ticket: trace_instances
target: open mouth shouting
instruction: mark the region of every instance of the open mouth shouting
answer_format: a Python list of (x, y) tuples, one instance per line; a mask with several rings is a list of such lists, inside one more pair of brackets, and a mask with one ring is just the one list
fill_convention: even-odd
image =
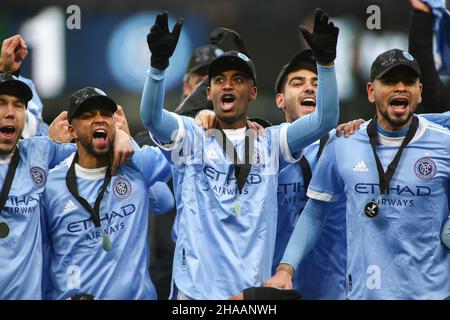
[(390, 98), (388, 102), (389, 106), (392, 111), (393, 115), (401, 116), (410, 111), (408, 110), (409, 102), (409, 98), (405, 96), (393, 96), (395, 97)]
[(108, 147), (108, 135), (106, 129), (102, 128), (97, 128), (94, 132), (92, 138), (94, 147), (95, 147), (99, 149), (104, 149)]
[(0, 127), (0, 134), (3, 139), (4, 140), (8, 141), (12, 141), (14, 139), (16, 131), (16, 129), (14, 126), (10, 125), (7, 125)]
[(236, 99), (235, 95), (234, 95), (230, 93), (224, 93), (221, 98), (222, 106), (222, 110), (226, 112), (231, 111), (233, 108), (235, 104)]
[(307, 97), (303, 98), (300, 102), (300, 104), (303, 106), (311, 107), (315, 107), (316, 105), (316, 99), (313, 97)]

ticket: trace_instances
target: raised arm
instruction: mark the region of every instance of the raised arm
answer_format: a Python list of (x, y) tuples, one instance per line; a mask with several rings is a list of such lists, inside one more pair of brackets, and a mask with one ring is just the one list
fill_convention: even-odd
[(444, 112), (448, 110), (450, 106), (450, 94), (440, 79), (437, 71), (435, 65), (433, 53), (433, 30), (434, 16), (429, 6), (419, 0), (409, 0), (413, 9), (411, 13), (411, 18), (409, 28), (409, 52), (418, 60), (421, 71), (421, 81), (423, 85), (422, 98), (422, 102), (419, 107), (421, 107), (420, 113), (425, 112), (433, 113)]
[(151, 67), (147, 72), (147, 76), (142, 96), (140, 112), (142, 121), (144, 125), (152, 134), (156, 138), (162, 142), (166, 143), (170, 142), (178, 128), (178, 124), (176, 118), (170, 113), (164, 110), (163, 107), (165, 88), (164, 84), (165, 70), (169, 64), (169, 59), (172, 55), (174, 51), (179, 38), (183, 22), (179, 18), (171, 33), (168, 28), (168, 14), (166, 11), (157, 15), (155, 23), (147, 36), (148, 46), (151, 52)]
[(287, 130), (287, 137), (288, 143), (291, 153), (295, 153), (300, 151), (305, 147), (312, 143), (331, 130), (336, 126), (339, 119), (339, 101), (336, 77), (334, 65), (334, 61), (336, 57), (336, 49), (339, 30), (333, 23), (328, 21), (328, 14), (322, 13), (321, 9), (316, 9), (313, 33), (310, 33), (306, 27), (302, 25), (299, 26), (299, 30), (313, 51), (318, 63), (318, 88), (316, 110), (312, 113), (298, 119), (291, 124)]

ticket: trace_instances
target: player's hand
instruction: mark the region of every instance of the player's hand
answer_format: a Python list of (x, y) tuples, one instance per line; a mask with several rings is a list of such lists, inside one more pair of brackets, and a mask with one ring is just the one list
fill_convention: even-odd
[(167, 68), (169, 64), (169, 59), (172, 55), (176, 47), (180, 34), (183, 22), (183, 19), (178, 19), (171, 33), (168, 27), (168, 12), (165, 10), (162, 14), (158, 14), (156, 18), (155, 23), (151, 28), (147, 36), (147, 40), (148, 46), (151, 52), (151, 66), (157, 69), (163, 70)]
[(20, 67), (22, 62), (28, 54), (27, 46), (23, 38), (18, 34), (15, 35), (3, 41), (0, 56), (0, 72), (11, 73), (16, 72)]
[(344, 132), (344, 137), (346, 138), (352, 135), (358, 130), (359, 130), (360, 126), (365, 120), (363, 119), (357, 119), (341, 124), (336, 127), (336, 136), (340, 137)]
[(429, 5), (419, 0), (409, 0), (409, 1), (411, 5), (414, 9), (420, 10), (424, 12), (429, 13), (431, 12), (431, 9)]
[(116, 128), (123, 130), (123, 131), (131, 137), (128, 124), (125, 115), (124, 111), (122, 106), (118, 105), (117, 106), (117, 110), (114, 114), (114, 115), (116, 122)]
[(321, 9), (316, 8), (315, 12), (313, 32), (312, 34), (304, 25), (299, 25), (299, 30), (312, 50), (317, 61), (322, 65), (331, 65), (334, 61), (336, 57), (336, 50), (339, 28), (335, 26), (333, 22), (328, 22), (328, 14), (323, 13)]
[(292, 280), (292, 276), (294, 271), (292, 267), (290, 265), (286, 264), (280, 264), (274, 276), (264, 282), (263, 286), (266, 287), (272, 287), (282, 289), (292, 289), (293, 287)]
[(68, 127), (67, 111), (63, 111), (56, 117), (50, 125), (48, 129), (48, 134), (49, 138), (57, 142), (62, 143), (69, 143), (72, 139), (72, 137), (69, 132)]
[(196, 116), (195, 118), (195, 122), (197, 126), (202, 126), (205, 131), (214, 128), (216, 128), (217, 124), (217, 120), (216, 116), (214, 112), (210, 110), (201, 110)]
[(113, 176), (117, 174), (118, 169), (121, 165), (125, 164), (134, 153), (134, 150), (131, 141), (130, 137), (125, 132), (120, 129), (117, 129), (114, 143), (112, 163), (111, 166), (111, 173)]
[(247, 126), (252, 130), (255, 135), (258, 135), (259, 132), (262, 136), (265, 136), (266, 132), (266, 129), (261, 125), (259, 123), (247, 120)]

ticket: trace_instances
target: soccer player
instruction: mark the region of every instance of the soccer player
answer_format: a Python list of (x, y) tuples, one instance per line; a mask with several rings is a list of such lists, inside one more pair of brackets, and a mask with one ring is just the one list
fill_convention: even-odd
[(421, 99), (420, 70), (417, 61), (408, 53), (395, 48), (380, 54), (371, 66), (371, 82), (367, 84), (368, 100), (376, 105), (376, 116), (352, 136), (346, 139), (331, 137), (319, 161), (307, 193), (310, 198), (299, 219), (277, 272), (265, 285), (290, 289), (292, 273), (316, 242), (328, 210), (333, 210), (333, 202), (346, 195), (347, 241), (347, 275), (349, 299), (444, 299), (450, 296), (450, 253), (440, 242), (440, 231), (448, 215), (448, 201), (447, 190), (450, 174), (450, 131), (413, 113)]
[(2, 182), (2, 187), (0, 205), (0, 276), (0, 299), (41, 299), (42, 255), (41, 229), (40, 222), (40, 209), (41, 199), (49, 168), (57, 164), (76, 147), (53, 143), (50, 139), (43, 137), (19, 140), (24, 127), (27, 104), (32, 98), (32, 92), (30, 87), (13, 75), (0, 73), (0, 178)]
[(72, 138), (76, 140), (78, 151), (50, 172), (46, 189), (44, 194), (45, 222), (45, 235), (48, 240), (49, 263), (48, 278), (46, 285), (46, 297), (50, 299), (65, 299), (81, 295), (88, 295), (100, 299), (156, 299), (156, 293), (148, 272), (148, 257), (147, 232), (149, 205), (149, 187), (157, 181), (166, 181), (170, 175), (170, 165), (158, 149), (149, 147), (135, 152), (129, 161), (119, 168), (116, 176), (111, 176), (111, 153), (116, 134), (115, 120), (113, 115), (117, 108), (116, 103), (97, 88), (87, 87), (72, 94), (68, 112), (69, 130)]
[(171, 145), (162, 146), (173, 163), (173, 175), (177, 206), (180, 216), (173, 268), (173, 297), (180, 299), (225, 299), (248, 287), (261, 285), (265, 276), (270, 274), (275, 239), (277, 210), (275, 193), (279, 169), (289, 162), (294, 162), (303, 148), (333, 128), (338, 120), (338, 110), (337, 87), (333, 62), (335, 58), (338, 30), (325, 14), (317, 10), (313, 35), (309, 33), (307, 39), (317, 58), (319, 75), (318, 102), (316, 111), (288, 125), (269, 128), (265, 137), (261, 136), (253, 137), (250, 129), (246, 133), (246, 119), (249, 103), (257, 98), (256, 77), (253, 62), (244, 54), (234, 51), (226, 52), (211, 63), (208, 70), (208, 99), (212, 101), (219, 125), (218, 129), (206, 133), (189, 118), (179, 116), (163, 110), (164, 81), (165, 71), (177, 43), (182, 24), (179, 20), (171, 33), (168, 29), (166, 12), (157, 16), (155, 24), (151, 29), (147, 39), (151, 54), (151, 66), (144, 89), (141, 105), (141, 119), (152, 135), (162, 143)]
[[(25, 121), (25, 115), (27, 104), (32, 98), (32, 92), (29, 86), (13, 75), (0, 73), (0, 179), (3, 184), (0, 199), (0, 269), (0, 299), (41, 299), (42, 257), (41, 227), (40, 222), (42, 194), (46, 183), (48, 170), (70, 155), (75, 149), (75, 145), (69, 144), (58, 144), (45, 137), (36, 137), (20, 140)], [(115, 158), (125, 159), (130, 153), (116, 143)], [(117, 142), (124, 143), (122, 132)]]
[(28, 138), (34, 136), (47, 135), (48, 131), (48, 126), (42, 119), (43, 104), (36, 90), (32, 80), (19, 75), (21, 64), (28, 54), (27, 45), (23, 38), (18, 34), (15, 35), (4, 40), (2, 46), (0, 53), (0, 72), (13, 74), (17, 76), (19, 80), (24, 82), (29, 86), (32, 91), (33, 95), (32, 99), (28, 103), (26, 111), (26, 116), (24, 128), (22, 132), (22, 138)]
[[(324, 228), (317, 245), (298, 267), (293, 280), (293, 287), (299, 291), (303, 299), (345, 299), (346, 295), (345, 279), (346, 265), (345, 207), (345, 199), (338, 202), (324, 224)], [(304, 149), (303, 155), (299, 162), (285, 166), (280, 172), (278, 182), (278, 217), (274, 259), (271, 272), (275, 273), (297, 221), (307, 201), (306, 191), (317, 162), (328, 139), (328, 134)], [(316, 62), (312, 50), (308, 49), (302, 51), (293, 57), (290, 62), (282, 67), (275, 83), (276, 103), (285, 116), (286, 122), (290, 123), (302, 117), (315, 111), (317, 100), (317, 83), (318, 83)], [(334, 130), (329, 134), (334, 136)]]

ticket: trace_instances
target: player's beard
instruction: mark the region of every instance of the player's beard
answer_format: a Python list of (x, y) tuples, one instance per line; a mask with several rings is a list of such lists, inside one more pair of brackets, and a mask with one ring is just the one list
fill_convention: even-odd
[(395, 118), (390, 116), (388, 112), (388, 109), (382, 110), (379, 109), (379, 111), (385, 120), (387, 122), (395, 129), (393, 130), (397, 130), (401, 128), (410, 121), (413, 115), (413, 111), (412, 113), (411, 109), (405, 118)]
[(239, 116), (232, 116), (216, 115), (217, 118), (226, 123), (230, 125), (231, 125), (241, 120), (242, 116), (238, 115)]
[(101, 160), (105, 160), (110, 161), (108, 160), (112, 158), (113, 150), (112, 144), (110, 140), (108, 140), (108, 148), (100, 151), (96, 150), (90, 140), (86, 139), (82, 137), (78, 137), (77, 141), (85, 148), (86, 152), (90, 154), (96, 158)]

